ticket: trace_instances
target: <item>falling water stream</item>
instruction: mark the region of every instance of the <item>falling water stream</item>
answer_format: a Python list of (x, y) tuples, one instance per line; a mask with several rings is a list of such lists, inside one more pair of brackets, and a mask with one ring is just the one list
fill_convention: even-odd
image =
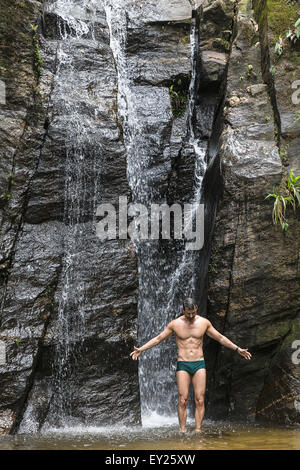
[[(143, 240), (135, 244), (139, 265), (139, 344), (143, 344), (164, 329), (169, 322), (181, 314), (181, 304), (183, 296), (192, 296), (196, 289), (195, 266), (199, 257), (199, 252), (185, 250), (184, 246), (173, 243), (163, 245), (158, 242)], [(106, 10), (111, 36), (111, 45), (117, 65), (119, 81), (119, 112), (122, 118), (128, 162), (128, 176), (134, 200), (149, 206), (153, 202), (165, 203), (166, 199), (157, 194), (152, 186), (155, 177), (151, 169), (152, 160), (143, 149), (147, 149), (150, 156), (150, 144), (147, 134), (147, 125), (151, 119), (155, 119), (154, 115), (149, 117), (141, 112), (141, 105), (139, 101), (140, 88), (133, 83), (126, 52), (127, 40), (127, 23), (123, 2), (106, 0)], [(176, 350), (174, 339), (146, 352), (139, 358), (139, 372), (142, 414), (143, 424), (151, 423), (156, 420), (160, 421), (177, 417), (177, 394), (175, 376)], [(194, 187), (189, 203), (200, 203), (202, 182), (206, 166), (205, 160), (207, 147), (207, 141), (196, 138), (194, 130), (195, 93), (198, 69), (199, 39), (198, 28), (194, 17), (191, 24), (191, 77), (187, 110), (185, 117), (186, 121), (186, 136), (184, 145), (194, 156)], [(148, 87), (149, 96), (154, 92), (153, 88)], [(194, 208), (189, 215), (191, 219), (194, 215)], [(146, 109), (148, 104), (144, 101), (143, 105)], [(182, 201), (175, 201), (182, 205)]]
[(94, 37), (94, 23), (97, 18), (97, 1), (83, 0), (79, 3), (74, 0), (49, 0), (45, 6), (45, 11), (54, 14), (59, 18), (58, 25), (59, 31), (56, 54), (56, 71), (54, 79), (54, 91), (52, 100), (55, 104), (52, 126), (60, 126), (64, 131), (62, 146), (64, 152), (65, 170), (64, 179), (65, 183), (64, 196), (64, 230), (63, 234), (64, 254), (61, 279), (56, 296), (58, 304), (58, 315), (55, 334), (57, 340), (55, 359), (53, 366), (54, 378), (54, 394), (49, 415), (52, 420), (63, 425), (70, 420), (74, 413), (74, 401), (76, 386), (76, 364), (81, 351), (82, 341), (85, 324), (85, 296), (86, 288), (85, 281), (88, 277), (84, 271), (90, 269), (86, 261), (94, 239), (96, 204), (99, 193), (99, 177), (101, 170), (101, 135), (97, 136), (97, 114), (93, 118), (83, 110), (83, 103), (94, 105), (88, 95), (88, 85), (93, 78), (91, 73), (78, 72), (76, 62), (83, 53), (86, 45), (96, 48), (97, 42)]

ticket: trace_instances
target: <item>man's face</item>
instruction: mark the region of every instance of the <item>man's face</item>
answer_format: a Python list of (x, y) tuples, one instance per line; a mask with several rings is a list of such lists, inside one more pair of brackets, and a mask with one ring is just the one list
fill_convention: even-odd
[(193, 309), (188, 309), (186, 306), (184, 309), (184, 314), (186, 319), (191, 322), (193, 321), (196, 315), (197, 311), (197, 306), (196, 308), (195, 304)]

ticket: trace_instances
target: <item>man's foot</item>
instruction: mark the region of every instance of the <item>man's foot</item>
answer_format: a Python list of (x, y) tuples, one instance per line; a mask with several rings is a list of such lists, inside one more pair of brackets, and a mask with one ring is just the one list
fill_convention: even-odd
[(198, 433), (202, 433), (202, 430), (201, 429), (197, 429), (196, 427), (195, 432)]
[(180, 431), (182, 433), (186, 433), (187, 431), (187, 429), (185, 428), (181, 428)]

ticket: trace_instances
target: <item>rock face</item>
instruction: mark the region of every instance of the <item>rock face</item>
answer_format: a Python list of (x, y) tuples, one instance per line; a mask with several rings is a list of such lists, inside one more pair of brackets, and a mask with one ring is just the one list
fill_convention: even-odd
[[(1, 309), (0, 338), (6, 345), (6, 364), (0, 364), (0, 432), (33, 432), (49, 426), (77, 423), (100, 425), (108, 423), (139, 423), (141, 412), (175, 413), (175, 345), (172, 341), (146, 353), (140, 362), (139, 381), (137, 363), (129, 358), (139, 328), (139, 345), (160, 332), (169, 321), (180, 314), (181, 297), (192, 291), (215, 328), (252, 353), (252, 360), (248, 362), (209, 339), (205, 343), (205, 356), (208, 369), (206, 416), (211, 418), (273, 420), (280, 423), (299, 423), (299, 367), (294, 359), (295, 340), (300, 339), (299, 308), (299, 214), (289, 213), (289, 229), (286, 235), (272, 225), (272, 203), (265, 198), (274, 185), (282, 184), (289, 169), (300, 175), (299, 156), (300, 122), (294, 119), (291, 84), (297, 77), (298, 58), (289, 47), (276, 66), (276, 76), (269, 71), (274, 60), (271, 47), (279, 32), (268, 29), (266, 1), (204, 0), (53, 1), (13, 0), (9, 4), (0, 0), (1, 40), (0, 78), (6, 86), (6, 104), (1, 105), (0, 137), (1, 227)], [(98, 205), (105, 202), (118, 206), (119, 195), (143, 204), (188, 201), (194, 194), (198, 175), (203, 176), (202, 201), (205, 205), (205, 248), (199, 253), (185, 255), (181, 245), (166, 241), (131, 245), (128, 240), (99, 240), (96, 235)]]
[[(290, 57), (287, 52), (276, 71), (275, 79), (269, 71), (271, 66), (269, 57), (273, 36), (268, 36), (266, 9), (266, 2), (257, 2), (255, 12), (241, 6), (237, 13), (235, 38), (233, 42), (228, 72), (228, 84), (224, 110), (225, 124), (221, 140), (221, 158), (224, 189), (218, 206), (209, 273), (208, 304), (208, 316), (216, 328), (240, 346), (248, 348), (252, 354), (252, 360), (248, 362), (230, 351), (211, 343), (207, 347), (211, 373), (208, 389), (208, 414), (213, 417), (247, 418), (261, 420), (271, 420), (283, 423), (299, 423), (300, 414), (295, 404), (300, 391), (299, 368), (292, 360), (294, 340), (299, 339), (299, 219), (298, 214), (289, 213), (289, 231), (285, 234), (271, 224), (272, 203), (265, 199), (274, 184), (278, 187), (288, 170), (292, 170), (296, 173), (300, 155), (294, 156), (300, 132), (292, 122), (293, 106), (291, 100), (291, 85), (295, 76), (295, 67), (287, 74)], [(291, 158), (283, 159), (285, 145), (288, 140)]]
[[(131, 197), (126, 176), (126, 156), (117, 114), (117, 75), (109, 41), (109, 33), (104, 10), (101, 6), (87, 10), (88, 2), (65, 9), (64, 2), (56, 2), (14, 1), (9, 8), (6, 2), (1, 3), (2, 34), (4, 38), (1, 68), (1, 77), (7, 85), (7, 102), (1, 109), (1, 187), (2, 196), (1, 255), (1, 337), (6, 343), (6, 365), (1, 366), (1, 426), (4, 432), (35, 431), (45, 424), (58, 425), (68, 415), (85, 423), (126, 422), (139, 422), (139, 395), (136, 363), (129, 358), (129, 353), (136, 341), (137, 269), (136, 258), (130, 254), (129, 241), (108, 240), (103, 242), (96, 237), (96, 206), (103, 202), (117, 203), (119, 195)], [(39, 53), (43, 60), (43, 73), (38, 73)], [(6, 15), (11, 21), (11, 38), (7, 32)], [(36, 35), (31, 25), (40, 25)]]

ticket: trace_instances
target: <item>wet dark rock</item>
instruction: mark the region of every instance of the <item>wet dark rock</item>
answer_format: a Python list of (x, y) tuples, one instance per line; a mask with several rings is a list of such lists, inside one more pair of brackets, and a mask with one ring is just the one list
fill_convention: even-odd
[(204, 86), (208, 83), (211, 85), (212, 83), (216, 83), (216, 86), (220, 82), (223, 77), (226, 63), (226, 57), (224, 53), (218, 53), (220, 52), (205, 50), (207, 51), (203, 51), (202, 58), (202, 82)]
[[(292, 342), (299, 337), (299, 270), (297, 265), (299, 217), (290, 211), (288, 215), (290, 226), (285, 236), (279, 228), (272, 226), (272, 204), (265, 200), (266, 195), (271, 192), (274, 184), (277, 188), (285, 176), (277, 145), (276, 135), (281, 132), (282, 137), (291, 139), (299, 135), (291, 114), (280, 113), (282, 130), (277, 130), (273, 117), (276, 113), (276, 101), (270, 99), (266, 85), (261, 85), (260, 48), (257, 48), (255, 36), (259, 32), (254, 18), (241, 12), (237, 20), (237, 34), (233, 45), (228, 75), (227, 103), (225, 107), (225, 126), (221, 141), (222, 170), (224, 190), (218, 206), (209, 271), (208, 306), (208, 316), (216, 328), (241, 347), (248, 348), (252, 355), (251, 361), (247, 362), (236, 354), (208, 341), (206, 354), (211, 378), (208, 387), (208, 415), (217, 418), (260, 420), (291, 424), (299, 423), (299, 411), (297, 405), (297, 394), (299, 390), (299, 378), (296, 370), (297, 366), (292, 363)], [(280, 106), (284, 90), (276, 87), (277, 102)], [(254, 30), (246, 36), (241, 33), (245, 28), (244, 23)], [(266, 57), (267, 42), (263, 42), (262, 54)], [(292, 164), (297, 165), (295, 155)], [(294, 151), (297, 145), (295, 140)]]
[[(71, 277), (73, 293), (84, 283), (86, 322), (82, 347), (89, 343), (89, 348), (81, 359), (80, 392), (77, 409), (73, 408), (73, 415), (87, 424), (95, 420), (100, 424), (107, 422), (139, 422), (139, 396), (136, 363), (128, 359), (136, 337), (137, 270), (136, 259), (130, 254), (128, 241), (103, 243), (95, 236), (95, 204), (106, 200), (117, 202), (120, 194), (131, 197), (126, 177), (126, 158), (117, 113), (117, 85), (115, 63), (109, 46), (109, 35), (104, 9), (98, 8), (94, 27), (97, 35), (90, 33), (78, 39), (71, 27), (64, 32), (74, 37), (64, 43), (70, 60), (67, 64), (59, 56), (63, 38), (59, 16), (61, 12), (45, 14), (40, 43), (44, 71), (38, 83), (34, 74), (31, 24), (41, 24), (42, 4), (26, 1), (16, 17), (15, 36), (11, 44), (11, 52), (20, 47), (23, 53), (14, 63), (15, 79), (8, 82), (7, 106), (1, 107), (1, 135), (3, 139), (1, 146), (1, 183), (2, 191), (12, 192), (2, 209), (2, 281), (1, 338), (6, 342), (7, 364), (1, 366), (0, 423), (2, 432), (33, 432), (48, 424), (58, 425), (58, 417), (53, 407), (59, 398), (55, 387), (59, 336), (57, 329), (62, 291), (66, 282), (64, 267), (70, 235), (68, 223), (74, 224), (74, 214), (69, 207), (71, 194), (66, 188), (67, 178), (73, 178), (76, 169), (69, 166), (78, 163), (81, 150), (84, 163), (81, 169), (80, 184), (85, 184), (87, 189), (82, 195), (83, 186), (77, 186), (78, 194), (71, 195), (82, 204), (80, 223), (84, 236), (76, 248), (80, 269)], [(66, 311), (79, 308), (78, 299), (68, 299)], [(74, 20), (88, 25), (91, 17), (79, 14)], [(119, 375), (120, 365), (114, 365), (115, 360), (127, 363), (122, 379)], [(1, 63), (1, 72), (9, 73), (8, 65), (13, 56), (12, 52), (6, 63)], [(70, 75), (70, 61), (74, 68), (74, 75)], [(107, 348), (110, 352), (109, 362), (104, 352)], [(5, 3), (1, 11), (8, 11)], [(101, 184), (101, 197), (97, 188)], [(116, 349), (122, 353), (112, 354)], [(98, 335), (104, 330), (107, 335)]]

